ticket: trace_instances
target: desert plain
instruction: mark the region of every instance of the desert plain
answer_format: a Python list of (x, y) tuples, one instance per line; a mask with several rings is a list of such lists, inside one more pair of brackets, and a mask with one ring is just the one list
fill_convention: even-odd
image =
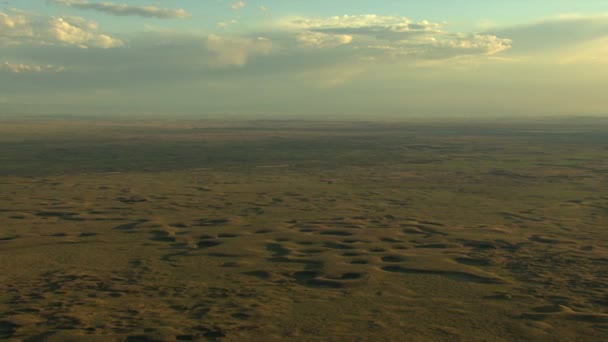
[(593, 118), (492, 121), (472, 120), (391, 122), (236, 121), (143, 119), (31, 118), (3, 117), (0, 122), (0, 339), (10, 341), (575, 341), (603, 341), (608, 335), (608, 119)]

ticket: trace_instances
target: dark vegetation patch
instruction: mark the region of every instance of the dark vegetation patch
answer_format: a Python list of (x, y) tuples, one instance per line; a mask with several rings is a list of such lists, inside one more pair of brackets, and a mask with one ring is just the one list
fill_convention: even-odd
[(198, 242), (197, 245), (200, 248), (208, 248), (218, 246), (222, 243), (221, 242), (212, 240), (202, 240)]

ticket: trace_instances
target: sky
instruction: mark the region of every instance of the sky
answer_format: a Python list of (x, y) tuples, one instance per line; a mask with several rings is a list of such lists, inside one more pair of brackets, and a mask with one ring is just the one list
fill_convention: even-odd
[(256, 118), (377, 118), (569, 115), (608, 115), (608, 2), (604, 0), (333, 0), (105, 0), (0, 0), (0, 114), (75, 114), (232, 116)]

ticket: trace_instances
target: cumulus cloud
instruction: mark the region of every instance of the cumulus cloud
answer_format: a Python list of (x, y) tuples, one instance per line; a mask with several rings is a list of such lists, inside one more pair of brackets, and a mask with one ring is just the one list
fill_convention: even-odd
[(366, 49), (386, 52), (387, 56), (430, 58), (448, 58), (460, 55), (491, 55), (501, 52), (510, 48), (511, 40), (507, 38), (501, 38), (492, 34), (473, 34), (453, 33), (444, 30), (445, 23), (434, 23), (426, 20), (415, 22), (405, 17), (369, 15), (346, 15), (326, 18), (288, 18), (279, 22), (279, 26), (291, 31), (301, 31), (297, 36), (298, 41), (308, 46), (324, 47), (350, 43), (354, 41), (361, 42), (356, 46), (360, 53)]
[(229, 26), (234, 25), (238, 23), (238, 20), (236, 19), (230, 19), (232, 20), (225, 21), (221, 21), (217, 23), (217, 26), (220, 27), (225, 28)]
[(342, 45), (351, 43), (353, 39), (352, 35), (341, 34), (331, 35), (318, 32), (313, 32), (307, 31), (297, 35), (297, 39), (300, 44), (305, 46), (316, 47), (322, 47)]
[(16, 27), (22, 25), (26, 23), (26, 19), (24, 15), (18, 14), (11, 16), (7, 14), (0, 12), (0, 27), (6, 28), (7, 29)]
[(1, 12), (0, 13), (0, 45), (15, 45), (24, 39), (31, 39), (35, 34), (34, 29), (26, 16), (20, 13), (16, 13), (11, 15)]
[(74, 8), (82, 10), (93, 10), (116, 16), (137, 16), (164, 19), (184, 19), (190, 17), (190, 13), (182, 9), (173, 9), (161, 8), (154, 6), (137, 6), (107, 2), (95, 3), (84, 0), (50, 0), (48, 2), (56, 5)]
[(98, 25), (94, 22), (78, 17), (42, 17), (30, 16), (20, 13), (16, 13), (12, 15), (0, 12), (0, 45), (23, 45), (27, 44), (34, 45), (72, 45), (84, 48), (92, 47), (103, 48), (109, 48), (121, 46), (124, 44), (121, 40), (102, 33), (97, 32)]
[(5, 62), (0, 65), (0, 71), (4, 71), (17, 74), (22, 73), (29, 73), (52, 72), (58, 72), (66, 70), (64, 67), (51, 65), (40, 65), (20, 63), (13, 63)]
[(110, 48), (124, 45), (121, 41), (104, 34), (98, 34), (90, 31), (85, 28), (78, 26), (78, 23), (70, 22), (69, 19), (59, 18), (50, 19), (48, 32), (56, 41), (70, 45), (75, 45), (84, 48), (91, 46), (101, 48)]
[(250, 56), (261, 55), (267, 55), (272, 51), (273, 45), (269, 39), (261, 37), (254, 38), (232, 37), (224, 37), (216, 35), (209, 35), (206, 40), (206, 48), (210, 51), (214, 58), (208, 61), (209, 65), (222, 67), (231, 66), (243, 66), (247, 63)]
[[(406, 68), (417, 68), (421, 61), (452, 61), (458, 58), (485, 60), (510, 48), (509, 40), (498, 34), (469, 34), (449, 32), (445, 23), (413, 20), (402, 17), (368, 15), (321, 18), (299, 17), (281, 18), (246, 32), (224, 34), (227, 30), (218, 29), (214, 32), (184, 33), (173, 30), (165, 30), (131, 33), (121, 38), (128, 42), (104, 33), (97, 23), (80, 17), (50, 17), (17, 12), (0, 13), (0, 46), (11, 45), (11, 49), (0, 49), (0, 64), (5, 60), (13, 62), (2, 66), (3, 76), (0, 81), (0, 92), (15, 92), (19, 89), (56, 89), (60, 87), (66, 90), (137, 88), (143, 86), (185, 84), (204, 80), (206, 84), (224, 83), (228, 86), (254, 80), (270, 78), (307, 87), (344, 88), (379, 71), (384, 76), (387, 70), (402, 70)], [(66, 66), (65, 70), (56, 69), (58, 65)]]
[[(104, 33), (96, 22), (77, 17), (53, 17), (28, 14), (24, 12), (0, 12), (0, 93), (15, 103), (20, 97), (29, 101), (33, 92), (38, 95), (34, 101), (45, 96), (54, 101), (57, 94), (77, 94), (66, 99), (88, 104), (89, 98), (114, 105), (117, 99), (127, 105), (138, 101), (152, 108), (164, 104), (169, 108), (181, 101), (192, 108), (210, 105), (210, 110), (224, 109), (241, 104), (243, 111), (300, 108), (303, 112), (343, 103), (333, 108), (365, 111), (395, 103), (395, 109), (436, 107), (443, 102), (446, 110), (461, 103), (468, 113), (469, 103), (477, 101), (487, 108), (483, 93), (504, 99), (505, 108), (509, 108), (509, 91), (521, 94), (521, 99), (529, 99), (531, 91), (537, 92), (539, 79), (545, 78), (548, 88), (561, 80), (555, 77), (555, 65), (545, 62), (549, 57), (530, 54), (533, 58), (525, 58), (529, 51), (551, 51), (550, 57), (563, 57), (566, 49), (572, 54), (563, 63), (577, 63), (569, 79), (577, 80), (581, 94), (597, 90), (597, 103), (603, 102), (606, 74), (606, 66), (581, 69), (579, 63), (599, 63), (606, 60), (608, 23), (599, 16), (592, 18), (565, 18), (490, 31), (459, 33), (443, 22), (414, 21), (404, 17), (367, 15), (320, 18), (304, 17), (279, 18), (253, 28), (232, 31), (218, 28), (211, 32), (186, 33), (171, 29), (128, 32), (119, 37), (129, 43), (127, 48), (109, 48), (127, 45), (122, 40)], [(107, 101), (103, 96), (92, 96), (110, 88), (116, 95)], [(518, 59), (517, 67), (498, 61), (504, 58)], [(596, 83), (591, 87), (587, 78), (578, 76), (587, 70)], [(519, 88), (519, 84), (533, 78), (532, 86)], [(448, 96), (449, 101), (436, 101), (441, 96)], [(564, 97), (556, 109), (571, 99)], [(465, 100), (459, 99), (459, 94), (471, 95)], [(223, 1), (226, 11), (232, 1)], [(548, 90), (545, 98), (556, 98)], [(139, 94), (139, 100), (133, 101), (133, 94)], [(531, 64), (535, 58), (542, 63)]]
[(287, 27), (326, 33), (331, 34), (347, 34), (368, 36), (372, 36), (381, 39), (387, 39), (400, 40), (409, 36), (422, 33), (440, 33), (445, 23), (433, 23), (425, 20), (418, 22), (414, 22), (405, 17), (389, 16), (382, 16), (371, 14), (366, 15), (352, 15), (336, 16), (325, 18), (292, 18), (282, 22)]
[[(417, 67), (420, 61), (437, 60), (449, 60), (465, 56), (473, 60), (488, 58), (509, 48), (509, 39), (490, 34), (462, 34), (447, 32), (444, 24), (425, 21), (414, 22), (406, 18), (374, 15), (321, 18), (283, 18), (267, 26), (239, 34), (203, 33), (182, 33), (171, 30), (132, 33), (128, 35), (128, 48), (115, 48), (127, 45), (122, 40), (100, 32), (97, 23), (78, 17), (46, 17), (12, 13), (0, 15), (0, 45), (14, 44), (10, 52), (0, 53), (0, 60), (27, 61), (32, 66), (67, 65), (66, 71), (60, 73), (40, 72), (30, 74), (38, 79), (36, 84), (43, 90), (45, 83), (78, 90), (88, 87), (115, 88), (155, 84), (180, 84), (202, 80), (210, 83), (231, 80), (238, 83), (243, 80), (269, 77), (322, 87), (343, 87), (373, 73), (376, 69), (394, 65)], [(15, 66), (2, 66), (7, 75), (18, 76), (14, 71), (36, 71), (36, 67)], [(10, 89), (15, 89), (15, 82), (25, 82), (23, 77), (12, 78)], [(40, 68), (44, 71), (52, 71), (52, 67)]]
[(247, 6), (247, 4), (243, 1), (238, 1), (233, 3), (229, 6), (234, 10), (239, 10)]
[(301, 47), (329, 48), (348, 45), (350, 49), (349, 54), (367, 62), (380, 61), (387, 58), (402, 61), (400, 62), (459, 58), (463, 56), (474, 56), (478, 58), (485, 58), (507, 50), (511, 47), (511, 39), (492, 34), (450, 32), (445, 29), (446, 23), (440, 22), (432, 22), (425, 20), (415, 22), (405, 17), (370, 15), (348, 15), (323, 18), (311, 18), (301, 17), (283, 18), (275, 23), (276, 28), (285, 32), (291, 32)]

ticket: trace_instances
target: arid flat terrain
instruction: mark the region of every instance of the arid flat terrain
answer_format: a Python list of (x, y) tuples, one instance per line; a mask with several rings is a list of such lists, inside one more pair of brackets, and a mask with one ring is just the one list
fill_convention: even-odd
[(510, 341), (518, 340), (603, 341), (608, 333), (608, 121), (598, 119), (556, 120), (500, 123), (466, 122), (409, 123), (260, 121), (235, 122), (55, 119), (24, 120), (3, 118), (0, 122), (0, 339), (12, 341), (268, 341), (277, 340), (378, 341)]

